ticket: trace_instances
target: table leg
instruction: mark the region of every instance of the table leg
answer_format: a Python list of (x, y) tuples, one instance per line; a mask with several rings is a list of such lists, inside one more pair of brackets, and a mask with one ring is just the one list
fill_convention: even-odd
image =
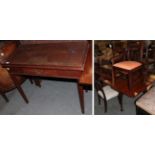
[(33, 84), (33, 82), (34, 82), (36, 86), (41, 87), (41, 80), (36, 78), (29, 78), (30, 83)]
[(84, 93), (83, 86), (78, 83), (77, 84), (79, 96), (80, 101), (81, 111), (84, 115), (85, 112), (84, 103)]
[(9, 101), (7, 97), (4, 93), (1, 93), (2, 96), (6, 102), (10, 102)]
[(33, 81), (30, 77), (29, 80), (32, 85), (33, 83)]
[(16, 76), (14, 75), (10, 75), (17, 89), (27, 104), (29, 102), (22, 88), (18, 82), (18, 80)]
[(41, 80), (37, 79), (34, 79), (35, 85), (41, 88)]

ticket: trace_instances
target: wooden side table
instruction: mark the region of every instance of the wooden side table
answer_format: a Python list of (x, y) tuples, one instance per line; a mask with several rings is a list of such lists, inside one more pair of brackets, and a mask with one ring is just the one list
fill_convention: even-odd
[[(134, 90), (134, 86), (135, 88), (137, 84), (141, 82), (141, 85), (144, 85), (144, 79), (142, 71), (143, 73), (143, 67), (142, 63), (134, 61), (123, 61), (118, 63), (117, 63), (113, 65), (113, 83), (114, 87), (117, 85), (122, 85), (121, 81), (117, 80), (119, 78), (126, 79), (123, 81), (126, 81), (127, 85), (127, 90), (129, 93), (133, 90), (135, 91), (133, 97), (134, 96), (135, 96), (139, 93)], [(128, 95), (131, 96), (133, 95)]]

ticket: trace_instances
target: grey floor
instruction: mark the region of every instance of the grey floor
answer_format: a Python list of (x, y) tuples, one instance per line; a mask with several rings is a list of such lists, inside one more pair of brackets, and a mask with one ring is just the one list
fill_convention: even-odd
[(98, 115), (136, 115), (136, 110), (134, 102), (136, 98), (132, 98), (128, 97), (125, 95), (123, 97), (123, 103), (124, 111), (122, 112), (120, 111), (120, 107), (117, 97), (112, 99), (108, 101), (108, 110), (105, 114), (104, 111), (104, 105), (102, 100), (102, 104), (100, 105), (98, 104), (98, 100), (96, 92), (95, 94), (95, 114)]
[[(120, 111), (120, 107), (117, 97), (112, 99), (108, 101), (108, 110), (105, 114), (104, 111), (104, 105), (103, 100), (101, 105), (98, 104), (98, 100), (96, 91), (95, 90), (95, 94), (94, 98), (95, 96), (94, 110), (96, 115), (136, 115), (136, 112), (135, 101), (138, 97), (142, 95), (143, 94), (138, 94), (140, 95), (134, 98), (129, 97), (125, 95), (123, 95), (123, 103), (124, 111)], [(155, 87), (155, 82), (153, 82), (152, 86)]]
[[(6, 94), (10, 100), (7, 104), (0, 95), (0, 114), (3, 115), (81, 115), (78, 92), (77, 89), (77, 84), (74, 82), (55, 81), (53, 80), (43, 80), (41, 84), (43, 86), (40, 88), (38, 87), (33, 84), (33, 85), (28, 81), (25, 82), (22, 86), (29, 100), (29, 105), (24, 102), (22, 97), (21, 97), (16, 89)], [(92, 91), (87, 91), (89, 92), (85, 92), (85, 114), (92, 114)]]

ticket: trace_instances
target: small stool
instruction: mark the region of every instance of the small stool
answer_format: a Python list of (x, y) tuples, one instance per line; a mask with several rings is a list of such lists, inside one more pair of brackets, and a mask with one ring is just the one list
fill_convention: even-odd
[(155, 87), (152, 88), (146, 93), (136, 101), (136, 108), (137, 114), (148, 114), (155, 115)]
[[(142, 71), (142, 65), (143, 67), (142, 63), (134, 61), (124, 61), (117, 63), (113, 65), (113, 84), (115, 85), (116, 80), (115, 82), (116, 76), (118, 71), (127, 76), (128, 83), (128, 87), (130, 91), (132, 89), (132, 85), (134, 81), (133, 78), (133, 77), (136, 72)], [(143, 76), (139, 77), (142, 78), (143, 78)]]

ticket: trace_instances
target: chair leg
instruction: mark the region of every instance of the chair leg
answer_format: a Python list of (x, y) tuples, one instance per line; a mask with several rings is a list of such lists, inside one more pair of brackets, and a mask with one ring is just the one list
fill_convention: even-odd
[(104, 111), (106, 114), (107, 110), (107, 101), (108, 100), (104, 99)]
[(26, 103), (30, 103), (29, 102), (21, 86), (16, 86), (16, 87), (20, 94), (22, 96)]
[(9, 100), (5, 94), (3, 93), (1, 93), (2, 96), (6, 102), (9, 102)]
[(33, 81), (30, 77), (29, 80), (32, 85), (33, 83)]
[(98, 96), (98, 104), (101, 105), (101, 99), (99, 95)]
[(120, 110), (123, 111), (123, 95), (124, 94), (120, 93), (119, 92), (118, 99), (120, 106)]
[(37, 79), (28, 78), (30, 79), (29, 80), (32, 85), (34, 82), (36, 86), (41, 87), (41, 80)]
[(25, 94), (22, 88), (18, 82), (17, 77), (13, 75), (10, 75), (15, 85), (21, 96), (22, 96), (26, 103), (28, 103), (29, 102), (26, 95)]

